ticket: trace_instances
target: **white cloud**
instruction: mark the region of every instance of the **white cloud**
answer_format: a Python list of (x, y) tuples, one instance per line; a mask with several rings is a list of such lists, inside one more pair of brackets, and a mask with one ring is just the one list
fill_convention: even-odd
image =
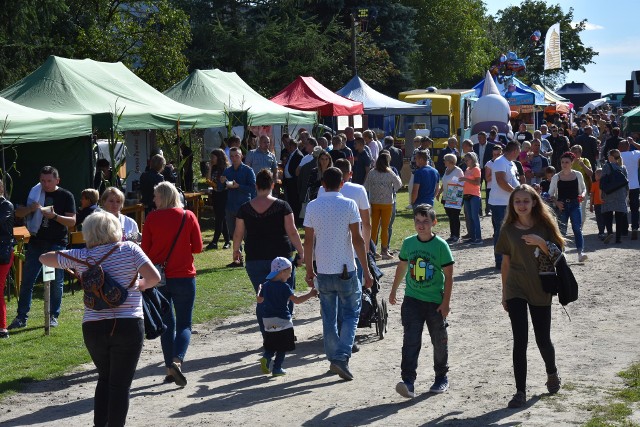
[[(595, 24), (589, 22), (585, 22), (585, 28), (583, 28), (587, 31), (594, 30), (601, 30), (605, 29), (605, 27), (601, 25)], [(575, 28), (578, 24), (579, 26), (579, 22), (571, 22), (571, 26)]]

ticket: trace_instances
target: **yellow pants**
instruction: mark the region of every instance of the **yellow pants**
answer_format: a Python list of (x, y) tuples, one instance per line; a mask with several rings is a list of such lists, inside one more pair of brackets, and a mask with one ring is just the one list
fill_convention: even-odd
[(389, 248), (389, 233), (388, 231), (393, 209), (393, 204), (372, 204), (371, 207), (372, 215), (371, 213), (372, 221), (372, 239), (377, 246), (378, 238), (378, 230), (381, 226), (382, 230), (381, 231), (382, 248)]

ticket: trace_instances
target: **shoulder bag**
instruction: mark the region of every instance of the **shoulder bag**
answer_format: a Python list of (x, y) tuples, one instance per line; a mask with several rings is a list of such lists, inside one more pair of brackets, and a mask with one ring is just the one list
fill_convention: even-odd
[(613, 167), (609, 162), (608, 167), (611, 171), (609, 174), (603, 175), (600, 180), (600, 189), (606, 194), (610, 194), (628, 185), (628, 180), (623, 171), (621, 167)]
[(159, 271), (161, 279), (156, 286), (159, 287), (166, 285), (166, 280), (165, 269), (170, 256), (173, 250), (184, 225), (186, 217), (186, 210), (183, 210), (183, 214), (181, 223), (175, 238), (164, 262), (155, 265), (156, 269)]

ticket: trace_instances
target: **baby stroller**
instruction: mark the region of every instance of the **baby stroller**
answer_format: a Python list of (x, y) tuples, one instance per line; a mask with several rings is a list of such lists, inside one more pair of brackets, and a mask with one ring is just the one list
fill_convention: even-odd
[(376, 264), (373, 255), (369, 253), (367, 255), (369, 269), (373, 279), (373, 286), (369, 289), (363, 289), (362, 296), (362, 305), (358, 324), (358, 328), (371, 327), (372, 324), (375, 324), (376, 332), (380, 339), (383, 339), (387, 331), (388, 314), (386, 301), (382, 298), (377, 297), (380, 290), (380, 280), (383, 274)]

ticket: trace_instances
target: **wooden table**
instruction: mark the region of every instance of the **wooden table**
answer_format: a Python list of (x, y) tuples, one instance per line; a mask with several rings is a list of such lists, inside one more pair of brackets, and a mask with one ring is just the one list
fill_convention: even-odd
[(138, 226), (139, 230), (142, 230), (145, 217), (145, 212), (144, 205), (140, 203), (132, 205), (125, 206), (121, 209), (121, 213), (125, 215), (132, 214)]
[(199, 220), (200, 203), (203, 193), (198, 192), (186, 193), (185, 191), (184, 195), (187, 206), (186, 207), (191, 210), (195, 214), (197, 219)]
[[(30, 237), (30, 233), (25, 226), (21, 226), (13, 228), (14, 237), (17, 243), (16, 252), (20, 253), (24, 252), (24, 245), (29, 242)], [(17, 299), (19, 296), (20, 288), (22, 279), (22, 275), (23, 261), (19, 256), (14, 255), (15, 277), (15, 281), (14, 292)]]

